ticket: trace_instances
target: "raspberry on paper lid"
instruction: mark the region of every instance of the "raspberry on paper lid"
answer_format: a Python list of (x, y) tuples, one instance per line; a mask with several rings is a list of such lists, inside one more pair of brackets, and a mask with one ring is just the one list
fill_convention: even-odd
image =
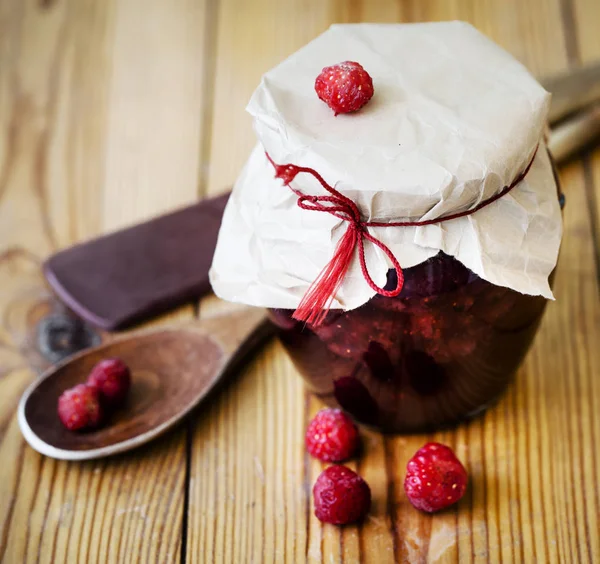
[[(531, 164), (525, 179), (505, 197), (467, 217), (419, 227), (369, 227), (369, 232), (388, 247), (404, 269), (416, 265), (441, 251), (453, 256), (482, 278), (523, 293), (553, 297), (547, 280), (556, 263), (561, 235), (561, 221), (555, 183), (543, 138), (550, 96), (519, 62), (471, 26), (460, 21), (416, 24), (367, 24), (335, 25), (266, 74), (248, 104), (259, 143), (239, 178), (226, 211), (211, 274), (212, 287), (222, 298), (267, 307), (296, 308), (310, 284), (332, 257), (347, 222), (328, 214), (320, 214), (298, 208), (298, 196), (274, 177), (272, 162), (314, 169), (335, 189), (358, 205), (362, 217), (372, 221), (428, 220), (467, 210), (501, 192)], [(314, 93), (314, 80), (323, 67), (347, 60), (359, 62), (372, 76), (375, 94), (359, 112), (335, 115)], [(352, 309), (364, 303), (376, 293), (364, 281), (358, 260), (353, 260), (331, 306)], [(391, 261), (378, 247), (365, 245), (366, 262), (375, 284), (382, 285)], [(309, 174), (298, 174), (291, 185), (300, 192), (319, 195), (324, 191)]]
[[(248, 105), (259, 141), (276, 162), (291, 162), (316, 169), (325, 177), (339, 183), (339, 187), (359, 204), (367, 204), (372, 193), (381, 191), (393, 195), (393, 202), (420, 212), (443, 213), (449, 205), (469, 205), (479, 191), (482, 179), (487, 179), (486, 194), (507, 185), (526, 165), (543, 133), (550, 97), (521, 64), (471, 26), (461, 22), (418, 24), (370, 24), (336, 25), (265, 74)], [(341, 60), (353, 60), (361, 64), (372, 77), (375, 94), (368, 104), (358, 112), (332, 118), (331, 111), (314, 94), (314, 80), (323, 67)], [(398, 207), (393, 208), (384, 214), (396, 216)]]

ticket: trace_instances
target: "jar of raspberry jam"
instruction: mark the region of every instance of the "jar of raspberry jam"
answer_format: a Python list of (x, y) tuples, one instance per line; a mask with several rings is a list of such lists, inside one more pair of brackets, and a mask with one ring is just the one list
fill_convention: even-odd
[(506, 388), (531, 345), (548, 299), (553, 299), (551, 284), (560, 245), (562, 225), (556, 180), (546, 146), (545, 135), (550, 96), (520, 63), (467, 23), (456, 22), (335, 25), (266, 74), (248, 104), (258, 142), (237, 181), (225, 211), (210, 276), (216, 295), (227, 300), (267, 308), (285, 347), (309, 389), (329, 405), (342, 407), (360, 423), (389, 433), (433, 430), (472, 417), (493, 403)]
[[(394, 298), (376, 296), (359, 308), (345, 312), (331, 310), (321, 325), (313, 328), (292, 319), (293, 310), (272, 309), (269, 316), (279, 329), (279, 337), (309, 389), (329, 405), (342, 407), (359, 422), (389, 432), (425, 431), (454, 423), (474, 416), (496, 401), (507, 386), (530, 346), (540, 322), (547, 300), (540, 296), (531, 296), (491, 284), (474, 274), (452, 257), (441, 253), (427, 261), (404, 271), (405, 281), (401, 294)], [(388, 276), (395, 279), (395, 271), (391, 270)], [(390, 280), (388, 286), (393, 287), (396, 280)]]

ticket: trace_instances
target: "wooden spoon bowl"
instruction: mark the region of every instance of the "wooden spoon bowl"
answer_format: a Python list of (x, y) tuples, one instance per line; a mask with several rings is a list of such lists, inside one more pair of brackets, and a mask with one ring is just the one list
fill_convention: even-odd
[[(169, 429), (194, 408), (229, 370), (259, 343), (273, 332), (263, 310), (248, 309), (241, 312), (217, 317), (188, 326), (139, 332), (73, 356), (42, 375), (24, 394), (19, 405), (19, 424), (28, 443), (39, 452), (54, 458), (73, 460), (91, 459), (123, 452), (147, 442)], [(110, 357), (119, 357), (130, 367), (132, 374), (132, 386), (127, 405), (111, 414), (102, 428), (88, 432), (70, 432), (62, 425), (57, 414), (58, 397), (67, 389), (85, 381), (93, 366), (101, 360)]]

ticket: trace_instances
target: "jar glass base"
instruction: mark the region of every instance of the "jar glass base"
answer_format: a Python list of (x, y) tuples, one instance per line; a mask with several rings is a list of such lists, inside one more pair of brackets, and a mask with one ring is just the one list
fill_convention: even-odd
[[(405, 285), (398, 298), (375, 297), (359, 308), (349, 311), (330, 311), (322, 325), (316, 327), (293, 321), (291, 310), (271, 310), (271, 317), (279, 329), (279, 337), (311, 391), (329, 405), (341, 407), (362, 424), (385, 432), (400, 433), (431, 431), (474, 417), (496, 402), (505, 390), (530, 346), (547, 303), (543, 297), (524, 295), (507, 288), (496, 286), (478, 277), (453, 258), (441, 253), (432, 259), (405, 271)], [(390, 271), (388, 285), (395, 285), (394, 271)]]

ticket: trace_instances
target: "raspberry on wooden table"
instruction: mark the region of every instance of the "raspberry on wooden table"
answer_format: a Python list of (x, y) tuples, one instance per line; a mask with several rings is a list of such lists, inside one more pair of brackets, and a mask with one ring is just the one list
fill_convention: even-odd
[(117, 358), (110, 358), (101, 361), (95, 365), (90, 374), (87, 381), (88, 385), (98, 388), (101, 399), (107, 408), (115, 408), (121, 406), (125, 401), (129, 392), (131, 382), (130, 371), (126, 364), (121, 360)]
[(312, 456), (326, 462), (339, 462), (350, 458), (357, 450), (359, 443), (359, 435), (357, 427), (349, 416), (339, 409), (327, 408), (318, 412), (308, 425), (305, 437), (305, 442), (307, 450)]
[(323, 68), (315, 82), (315, 90), (320, 99), (325, 102), (336, 114), (354, 112), (363, 107), (372, 97), (374, 92), (372, 79), (365, 69), (358, 63), (349, 61)]
[(84, 384), (80, 384), (66, 391), (58, 398), (58, 415), (62, 423), (68, 430), (73, 431), (96, 428), (102, 423), (103, 417), (103, 412), (100, 402), (99, 393), (97, 388)]
[(328, 467), (318, 477), (313, 488), (313, 493), (316, 517), (321, 521), (338, 525), (342, 525), (358, 521), (364, 517), (369, 510), (371, 502), (371, 492), (367, 483), (357, 474), (347, 467), (338, 465)]
[(468, 479), (466, 470), (450, 448), (444, 445), (432, 442), (427, 444), (417, 451), (407, 464), (407, 473), (404, 483), (405, 492), (413, 506), (427, 512), (435, 512), (443, 509), (455, 503), (461, 499), (466, 490)]

